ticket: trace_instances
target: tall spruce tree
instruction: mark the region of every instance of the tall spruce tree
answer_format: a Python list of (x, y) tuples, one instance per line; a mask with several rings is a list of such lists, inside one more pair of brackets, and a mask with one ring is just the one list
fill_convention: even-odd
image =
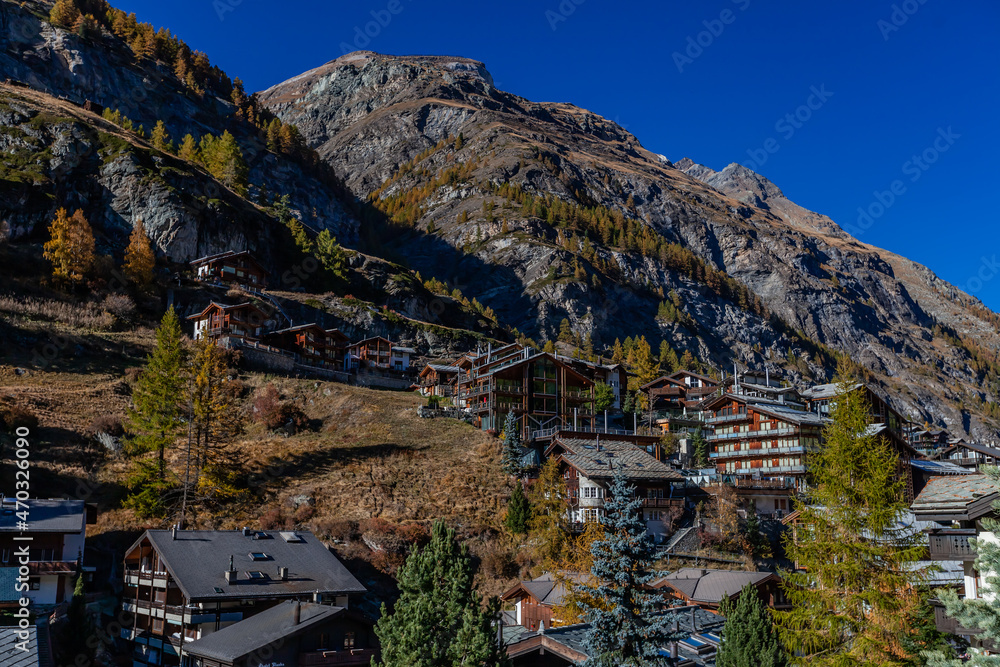
[(510, 498), (508, 502), (505, 524), (510, 532), (515, 535), (521, 535), (526, 533), (531, 516), (531, 506), (524, 492), (520, 481), (516, 481)]
[[(956, 619), (962, 627), (981, 630), (976, 638), (1000, 646), (1000, 544), (993, 539), (978, 538), (969, 540), (977, 554), (973, 565), (979, 573), (983, 573), (984, 585), (976, 599), (960, 598), (954, 590), (948, 589), (942, 590), (939, 597), (944, 604), (947, 614)], [(1000, 655), (988, 656), (973, 650), (971, 661), (965, 662), (955, 659), (950, 651), (938, 650), (923, 653), (929, 667), (1000, 667)], [(1000, 534), (1000, 522), (994, 518), (982, 518), (982, 530), (995, 534)], [(1000, 488), (1000, 468), (993, 466), (983, 466), (979, 470), (987, 476)], [(995, 501), (992, 508), (1000, 514), (1000, 501)]]
[(723, 631), (723, 639), (716, 658), (716, 667), (786, 667), (787, 657), (779, 642), (770, 613), (754, 587), (748, 585), (743, 589), (735, 604), (728, 598), (724, 598), (719, 610), (725, 617), (725, 625)]
[(587, 666), (640, 666), (658, 664), (659, 649), (673, 638), (667, 626), (675, 619), (674, 614), (654, 613), (662, 603), (662, 596), (649, 593), (644, 587), (656, 576), (652, 570), (655, 559), (654, 545), (647, 537), (642, 515), (642, 499), (636, 496), (635, 487), (629, 484), (622, 468), (617, 468), (609, 488), (600, 520), (605, 535), (593, 542), (591, 549), (593, 558), (592, 575), (600, 583), (583, 587), (586, 595), (582, 601), (590, 627), (584, 643), (589, 656)]
[(454, 530), (447, 528), (442, 521), (433, 525), (430, 543), (422, 549), (415, 547), (400, 570), (397, 578), (400, 596), (391, 615), (383, 602), (381, 616), (374, 629), (381, 643), (381, 662), (372, 663), (384, 667), (504, 667), (509, 664), (504, 651), (499, 645), (492, 623), (499, 609), (496, 600), (490, 600), (484, 608), (480, 597), (473, 588), (472, 562), (466, 546), (458, 544)]
[(925, 550), (925, 537), (899, 525), (898, 518), (908, 510), (903, 479), (898, 474), (898, 456), (890, 444), (869, 429), (871, 409), (864, 393), (842, 374), (831, 420), (824, 430), (824, 443), (812, 457), (812, 484), (808, 503), (801, 507), (794, 531), (785, 537), (786, 554), (800, 569), (785, 576), (783, 586), (792, 610), (774, 612), (783, 645), (794, 655), (793, 664), (818, 666), (875, 665), (902, 665), (912, 658), (905, 646), (904, 638), (913, 631), (909, 618), (920, 603), (917, 586), (926, 572), (917, 565)]
[(502, 448), (501, 467), (504, 474), (512, 476), (518, 476), (522, 473), (521, 454), (521, 441), (517, 419), (513, 411), (509, 411), (505, 419)]
[(142, 514), (152, 516), (162, 512), (161, 495), (168, 489), (165, 450), (172, 445), (182, 424), (185, 394), (185, 369), (186, 353), (177, 316), (172, 307), (164, 315), (156, 333), (156, 344), (133, 389), (132, 404), (127, 416), (128, 453), (136, 458), (151, 452), (157, 453), (155, 464), (139, 458), (129, 484), (131, 490), (130, 504)]

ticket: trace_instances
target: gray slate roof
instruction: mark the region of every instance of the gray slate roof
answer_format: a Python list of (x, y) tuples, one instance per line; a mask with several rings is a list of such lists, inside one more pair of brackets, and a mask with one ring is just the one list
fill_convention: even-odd
[[(562, 604), (569, 590), (567, 585), (562, 581), (558, 580), (555, 574), (547, 572), (530, 581), (521, 581), (519, 585), (529, 592), (539, 603), (548, 606), (557, 606)], [(568, 583), (575, 584), (585, 583), (589, 578), (589, 574), (566, 572), (561, 575)], [(513, 592), (519, 587), (516, 586), (503, 595), (508, 600), (508, 594)]]
[[(78, 533), (84, 529), (86, 522), (85, 503), (81, 500), (53, 500), (31, 499), (23, 502), (28, 506), (28, 532)], [(0, 513), (0, 532), (21, 532), (16, 523), (20, 520), (16, 513), (22, 511), (21, 507), (15, 511), (15, 503), (9, 499), (4, 501)]]
[(719, 603), (724, 598), (739, 594), (746, 585), (756, 585), (773, 576), (771, 572), (747, 572), (690, 568), (684, 568), (652, 582), (653, 587), (661, 588), (668, 584), (685, 595), (689, 599), (706, 603)]
[(910, 465), (924, 472), (939, 476), (954, 475), (968, 475), (977, 474), (974, 470), (960, 466), (956, 464), (945, 461), (937, 461), (917, 459), (910, 459)]
[[(800, 392), (803, 397), (818, 400), (834, 398), (840, 394), (840, 386), (837, 382), (812, 386)], [(850, 389), (851, 391), (865, 386), (860, 383), (855, 383)]]
[(287, 601), (260, 613), (208, 635), (185, 646), (185, 653), (204, 658), (233, 662), (268, 646), (302, 633), (344, 612), (344, 608), (308, 603), (301, 603), (299, 625), (294, 624), (294, 609), (296, 602)]
[[(365, 592), (365, 588), (318, 538), (307, 532), (296, 532), (301, 542), (286, 542), (279, 531), (261, 531), (268, 539), (253, 539), (239, 531), (212, 531), (186, 530), (178, 531), (176, 540), (172, 539), (170, 530), (148, 530), (146, 534), (183, 593), (192, 601), (302, 595), (314, 592), (343, 594)], [(226, 582), (224, 573), (228, 570), (230, 555), (238, 572), (237, 580), (232, 584)], [(288, 581), (281, 581), (277, 575), (277, 567), (289, 567)], [(247, 572), (260, 571), (266, 575), (263, 580), (250, 580)], [(253, 561), (249, 555), (255, 552), (264, 552), (269, 560)]]
[(911, 510), (918, 515), (929, 512), (938, 513), (965, 512), (968, 506), (972, 503), (989, 499), (998, 493), (997, 485), (982, 473), (964, 476), (932, 477), (911, 504)]
[(617, 469), (623, 469), (627, 480), (683, 481), (684, 477), (667, 464), (657, 460), (643, 449), (632, 443), (617, 441), (601, 441), (598, 448), (598, 441), (581, 439), (559, 439), (566, 451), (563, 455), (564, 460), (589, 478), (611, 478)]
[(5, 667), (38, 667), (40, 663), (37, 638), (37, 628), (33, 626), (28, 628), (29, 636), (27, 643), (28, 651), (22, 651), (15, 646), (22, 641), (17, 634), (19, 628), (7, 627), (0, 627), (0, 666)]

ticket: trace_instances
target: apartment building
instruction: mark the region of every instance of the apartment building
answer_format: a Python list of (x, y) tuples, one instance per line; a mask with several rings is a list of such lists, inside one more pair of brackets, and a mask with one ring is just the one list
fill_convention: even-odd
[(349, 609), (350, 597), (366, 592), (365, 588), (315, 536), (307, 532), (175, 530), (147, 530), (126, 552), (124, 560), (125, 585), (122, 608), (134, 617), (133, 626), (122, 631), (123, 638), (132, 644), (134, 665), (179, 665), (186, 646), (289, 600), (297, 600)]

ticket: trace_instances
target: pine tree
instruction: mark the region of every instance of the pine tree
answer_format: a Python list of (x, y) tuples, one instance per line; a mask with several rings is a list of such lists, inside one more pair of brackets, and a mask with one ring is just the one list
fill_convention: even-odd
[(506, 667), (509, 663), (504, 652), (496, 640), (496, 633), (492, 626), (494, 615), (498, 610), (497, 601), (491, 600), (483, 610), (480, 597), (473, 589), (473, 567), (467, 546), (458, 544), (454, 530), (447, 528), (443, 522), (435, 522), (430, 541), (423, 549), (415, 547), (398, 573), (397, 579), (400, 595), (391, 615), (383, 602), (380, 618), (374, 629), (381, 643), (381, 661), (373, 665), (385, 667), (491, 666)]
[(690, 370), (694, 368), (695, 362), (695, 358), (689, 350), (685, 350), (678, 363), (679, 368), (686, 370)]
[(125, 276), (128, 280), (142, 288), (148, 287), (152, 282), (154, 277), (155, 257), (150, 240), (147, 235), (141, 219), (136, 222), (130, 237), (129, 244), (125, 252), (125, 259), (122, 269)]
[(150, 141), (155, 149), (165, 152), (173, 153), (175, 149), (173, 144), (167, 132), (166, 127), (162, 120), (158, 120), (150, 136)]
[[(983, 574), (984, 583), (976, 599), (960, 598), (954, 590), (948, 589), (941, 590), (939, 597), (944, 604), (947, 614), (956, 619), (962, 627), (981, 629), (976, 638), (995, 645), (1000, 643), (1000, 573), (1000, 545), (994, 540), (980, 538), (969, 540), (976, 553), (974, 568)], [(989, 656), (973, 652), (972, 660), (968, 662), (957, 660), (945, 650), (938, 650), (923, 653), (930, 667), (995, 667), (1000, 664), (1000, 656)], [(982, 532), (1000, 534), (1000, 521), (991, 517), (981, 519)], [(981, 466), (980, 470), (1000, 488), (1000, 466)], [(1000, 513), (1000, 501), (994, 501), (992, 508)]]
[(532, 534), (537, 539), (539, 560), (549, 569), (557, 569), (552, 566), (558, 562), (564, 549), (568, 535), (565, 516), (567, 512), (565, 480), (560, 472), (558, 458), (550, 457), (541, 468), (539, 478), (529, 487), (528, 495), (532, 511), (529, 527)]
[(180, 146), (178, 150), (178, 157), (184, 160), (192, 162), (200, 162), (200, 155), (199, 148), (197, 143), (191, 134), (187, 134), (183, 138)]
[(591, 551), (593, 558), (592, 576), (600, 583), (583, 589), (594, 601), (584, 604), (590, 628), (584, 643), (590, 658), (587, 665), (640, 665), (655, 664), (660, 648), (672, 639), (667, 627), (675, 619), (673, 614), (653, 614), (662, 604), (662, 598), (645, 590), (644, 586), (654, 579), (652, 569), (655, 559), (654, 546), (647, 537), (642, 515), (642, 499), (636, 496), (634, 487), (629, 484), (622, 468), (617, 468), (611, 482), (600, 519), (605, 535), (593, 543)]
[(81, 17), (81, 13), (72, 0), (58, 0), (50, 10), (49, 19), (50, 23), (66, 28), (72, 28)]
[(165, 314), (156, 333), (156, 344), (133, 390), (132, 406), (128, 414), (128, 452), (135, 457), (152, 451), (157, 453), (155, 464), (139, 460), (131, 481), (132, 497), (131, 505), (143, 513), (154, 515), (163, 511), (161, 499), (168, 486), (165, 452), (173, 443), (182, 423), (185, 388), (184, 378), (186, 354), (176, 313), (171, 307)]
[(628, 381), (629, 389), (633, 391), (638, 391), (640, 387), (656, 379), (659, 375), (658, 365), (652, 354), (650, 345), (644, 337), (639, 337), (632, 345), (626, 360), (626, 364), (634, 375), (630, 376)]
[(787, 658), (779, 642), (770, 613), (753, 586), (748, 585), (742, 590), (735, 604), (727, 597), (723, 598), (720, 611), (725, 618), (722, 641), (716, 659), (716, 667), (786, 667)]
[(315, 253), (317, 258), (330, 275), (338, 282), (346, 279), (346, 254), (328, 230), (323, 230), (317, 235), (315, 245)]
[(66, 280), (77, 283), (82, 282), (93, 265), (95, 253), (95, 242), (91, 226), (80, 209), (69, 217), (65, 208), (59, 208), (49, 228), (50, 240), (44, 244), (44, 258), (53, 263), (53, 276), (58, 280)]
[(560, 323), (558, 338), (559, 342), (571, 343), (573, 340), (573, 333), (570, 322), (567, 318), (563, 318)]
[(519, 476), (522, 472), (521, 459), (522, 455), (521, 448), (522, 447), (518, 421), (512, 409), (507, 414), (504, 426), (501, 466), (503, 474), (511, 476)]
[(903, 481), (898, 475), (898, 456), (887, 442), (869, 432), (870, 405), (864, 395), (842, 374), (831, 423), (824, 429), (824, 444), (812, 457), (813, 485), (808, 503), (801, 508), (794, 533), (784, 539), (787, 556), (802, 569), (786, 575), (783, 585), (792, 610), (774, 612), (782, 641), (799, 665), (829, 666), (854, 665), (899, 665), (911, 658), (902, 641), (912, 630), (908, 621), (920, 602), (916, 586), (925, 575), (925, 569), (916, 566), (925, 549), (923, 534), (912, 535), (898, 524), (899, 517), (908, 510)]
[(707, 467), (709, 463), (709, 454), (707, 442), (703, 435), (701, 427), (697, 427), (692, 437), (692, 448), (694, 455), (694, 462), (696, 467), (701, 468)]
[(556, 349), (554, 344), (552, 340), (547, 340), (543, 347), (543, 352), (550, 353), (555, 353)]
[(516, 482), (507, 506), (507, 513), (505, 521), (505, 525), (512, 534), (517, 535), (526, 534), (531, 516), (531, 506), (523, 490), (522, 483)]

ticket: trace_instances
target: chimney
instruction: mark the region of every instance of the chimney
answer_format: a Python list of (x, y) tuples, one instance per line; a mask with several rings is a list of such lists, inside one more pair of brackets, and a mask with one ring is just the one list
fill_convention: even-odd
[(318, 591), (314, 591), (313, 596), (313, 602), (317, 604), (321, 604), (322, 602), (322, 596), (320, 592)]
[(177, 538), (177, 525), (175, 524), (172, 528), (171, 532), (172, 540), (176, 540)]
[(297, 598), (294, 603), (293, 614), (293, 626), (299, 625), (301, 620), (301, 606), (300, 602)]
[(278, 578), (282, 581), (288, 581), (288, 568), (284, 566), (279, 566), (277, 571), (278, 573)]
[(235, 583), (237, 576), (237, 571), (233, 570), (226, 570), (225, 575), (226, 583), (231, 584)]

